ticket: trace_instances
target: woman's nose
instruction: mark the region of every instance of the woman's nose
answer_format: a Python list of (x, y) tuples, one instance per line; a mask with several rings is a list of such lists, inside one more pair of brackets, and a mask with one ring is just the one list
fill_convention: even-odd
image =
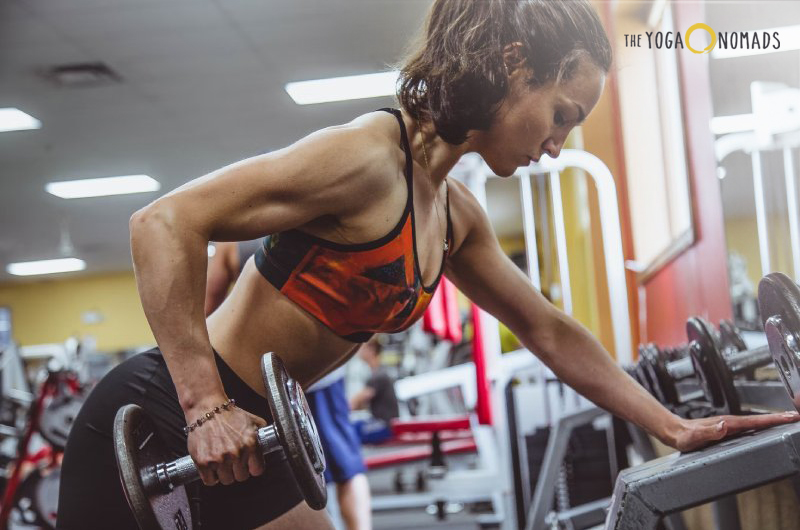
[(543, 150), (552, 158), (557, 158), (560, 152), (562, 145), (561, 143), (558, 144), (551, 138), (545, 142), (543, 146)]

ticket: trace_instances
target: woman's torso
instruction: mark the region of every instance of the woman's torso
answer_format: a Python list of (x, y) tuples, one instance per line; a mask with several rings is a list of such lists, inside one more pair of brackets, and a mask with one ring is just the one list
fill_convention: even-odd
[[(358, 345), (342, 338), (321, 322), (290, 300), (261, 275), (251, 257), (229, 296), (216, 312), (209, 317), (208, 326), (211, 343), (233, 370), (252, 388), (264, 396), (264, 390), (259, 363), (262, 355), (270, 351), (278, 353), (286, 364), (289, 371), (302, 385), (306, 385), (349, 357)], [(391, 151), (396, 155), (386, 161), (385, 171), (371, 177), (387, 183), (386, 193), (378, 198), (353, 197), (353, 214), (346, 217), (318, 219), (298, 229), (314, 236), (337, 243), (352, 244), (377, 240), (391, 231), (402, 217), (407, 204), (406, 153), (402, 145), (399, 125), (395, 117), (385, 112), (376, 112), (358, 118), (352, 124), (374, 130), (375, 145), (365, 145), (364, 149), (385, 148), (381, 141), (397, 147)], [(413, 209), (412, 213), (415, 225), (416, 252), (422, 284), (430, 287), (436, 281), (443, 263), (444, 249), (441, 243), (445, 235), (447, 221), (445, 185), (434, 191), (424, 167), (414, 162), (412, 171)], [(405, 118), (406, 127), (412, 124)]]

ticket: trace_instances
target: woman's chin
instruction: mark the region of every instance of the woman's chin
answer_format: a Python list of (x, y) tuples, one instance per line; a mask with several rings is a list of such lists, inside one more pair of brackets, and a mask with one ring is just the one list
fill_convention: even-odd
[(510, 177), (516, 172), (519, 166), (518, 160), (513, 160), (509, 158), (505, 160), (495, 158), (493, 161), (484, 157), (484, 160), (491, 171), (496, 175), (502, 177)]
[(509, 177), (513, 175), (517, 171), (518, 167), (516, 164), (504, 164), (499, 167), (491, 167), (492, 171), (499, 177)]

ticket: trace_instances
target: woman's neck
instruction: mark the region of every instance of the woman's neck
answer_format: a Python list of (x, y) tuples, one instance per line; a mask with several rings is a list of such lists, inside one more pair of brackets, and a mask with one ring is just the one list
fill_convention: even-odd
[(425, 168), (435, 189), (439, 188), (450, 171), (464, 154), (470, 151), (469, 141), (459, 145), (451, 144), (443, 140), (436, 132), (432, 122), (417, 121), (406, 112), (402, 111), (408, 134), (413, 157), (418, 164)]

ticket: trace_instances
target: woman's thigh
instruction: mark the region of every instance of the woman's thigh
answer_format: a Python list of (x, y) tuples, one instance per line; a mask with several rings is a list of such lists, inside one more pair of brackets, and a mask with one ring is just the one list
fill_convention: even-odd
[[(59, 528), (84, 530), (102, 526), (92, 526), (97, 522), (115, 520), (115, 530), (136, 527), (119, 481), (113, 444), (113, 420), (119, 407), (129, 403), (139, 404), (149, 416), (169, 453), (165, 458), (170, 460), (187, 454), (186, 439), (181, 430), (185, 421), (177, 399), (177, 395), (163, 360), (158, 352), (147, 352), (116, 367), (93, 390), (73, 425), (65, 453), (61, 477), (61, 491), (59, 503)], [(207, 487), (197, 482), (186, 488), (192, 498), (199, 499), (199, 514), (193, 514), (203, 522), (203, 528), (250, 529), (279, 518), (298, 504), (302, 498), (285, 457), (280, 453), (267, 454), (264, 474), (239, 483)], [(244, 385), (225, 365), (219, 365), (220, 374), (227, 392), (252, 413), (264, 416), (267, 408), (266, 401)]]
[(257, 527), (257, 530), (334, 530), (333, 524), (326, 510), (316, 511), (312, 509), (303, 501), (292, 509), (276, 519), (262, 526)]

